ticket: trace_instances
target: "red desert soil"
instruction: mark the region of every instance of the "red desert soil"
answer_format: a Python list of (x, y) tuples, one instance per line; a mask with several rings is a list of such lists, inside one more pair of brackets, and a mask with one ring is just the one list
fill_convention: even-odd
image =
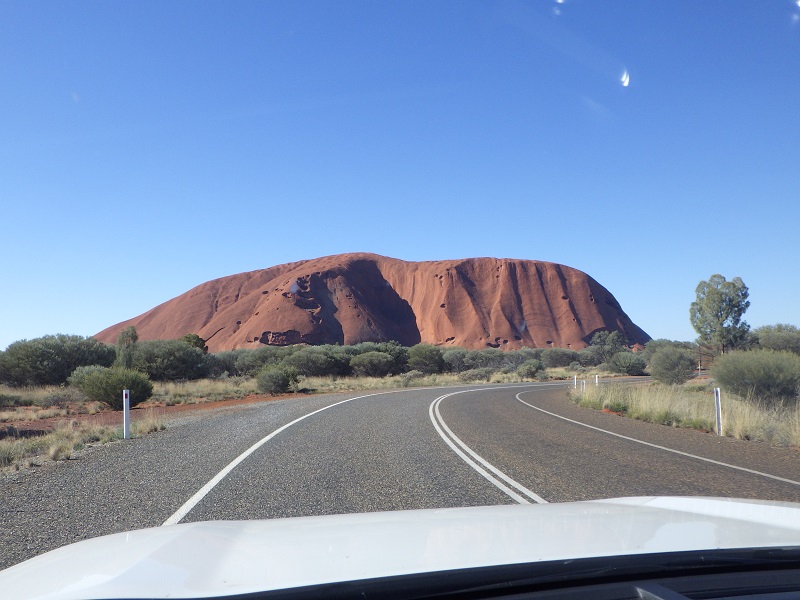
[[(16, 421), (0, 424), (0, 440), (13, 430), (15, 435), (24, 436), (52, 431), (61, 424), (76, 421), (86, 424), (106, 426), (122, 426), (123, 416), (121, 411), (106, 410), (95, 414), (78, 414), (28, 421)], [(158, 405), (148, 405), (138, 406), (131, 409), (131, 421), (136, 421), (152, 415), (163, 417), (167, 421), (172, 417), (184, 414), (195, 413), (230, 408), (242, 405), (278, 400), (289, 396), (252, 395), (241, 399), (235, 399), (168, 406)]]
[(543, 261), (483, 258), (421, 262), (409, 262), (372, 254), (356, 253), (331, 256), (286, 264), (209, 281), (134, 318), (105, 329), (94, 337), (101, 341), (114, 344), (121, 329), (134, 325), (141, 340), (177, 338), (192, 332), (205, 339), (211, 352), (268, 345), (311, 344), (354, 344), (365, 341), (396, 340), (407, 347), (422, 342), (446, 347), (515, 349), (522, 347), (585, 347), (598, 330), (623, 331), (631, 345), (643, 345), (651, 338), (630, 320), (611, 293), (584, 272), (562, 265)]

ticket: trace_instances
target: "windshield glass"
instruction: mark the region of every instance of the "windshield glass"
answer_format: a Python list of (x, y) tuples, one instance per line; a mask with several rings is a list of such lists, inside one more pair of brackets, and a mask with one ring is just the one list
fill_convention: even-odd
[[(570, 533), (554, 560), (569, 555), (800, 545), (793, 511), (773, 503), (800, 501), (800, 337), (794, 260), (800, 255), (797, 169), (800, 162), (800, 0), (710, 2), (550, 0), (511, 1), (33, 2), (0, 2), (0, 188), (5, 226), (0, 315), (0, 569), (85, 538), (167, 525), (482, 506), (545, 505), (630, 497), (691, 497), (692, 503), (625, 501), (554, 517), (524, 557), (489, 525), (506, 513), (481, 513), (486, 523), (414, 551), (439, 569), (543, 559), (547, 539)], [(430, 556), (454, 543), (464, 548), (464, 560), (440, 564)], [(716, 503), (708, 497), (761, 501), (767, 504)]]

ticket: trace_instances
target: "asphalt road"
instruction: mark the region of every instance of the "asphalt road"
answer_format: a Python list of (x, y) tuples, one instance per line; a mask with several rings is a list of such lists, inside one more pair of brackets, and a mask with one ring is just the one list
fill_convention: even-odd
[(800, 501), (800, 453), (794, 449), (777, 449), (696, 432), (653, 425), (580, 408), (567, 401), (563, 385), (526, 384), (317, 396), (240, 406), (182, 418), (157, 434), (90, 449), (73, 459), (0, 478), (0, 569), (61, 545), (98, 535), (180, 521), (269, 518), (351, 512), (546, 501), (553, 502), (636, 495), (708, 495)]

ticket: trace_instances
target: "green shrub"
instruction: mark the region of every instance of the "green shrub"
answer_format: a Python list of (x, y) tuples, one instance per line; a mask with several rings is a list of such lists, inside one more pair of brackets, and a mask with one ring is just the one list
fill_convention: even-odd
[(4, 394), (0, 393), (0, 408), (4, 408), (17, 406), (21, 406), (22, 400), (22, 396), (17, 395), (13, 394)]
[(353, 357), (350, 361), (350, 366), (355, 376), (383, 377), (392, 373), (395, 363), (392, 357), (387, 353), (376, 351), (371, 351)]
[(617, 373), (633, 376), (637, 376), (644, 375), (646, 366), (644, 358), (634, 353), (625, 351), (614, 354), (608, 364), (612, 370)]
[(258, 373), (256, 377), (257, 387), (260, 392), (272, 395), (282, 394), (288, 392), (299, 380), (298, 374), (294, 369), (284, 366), (275, 366), (273, 367), (267, 367)]
[(578, 351), (578, 359), (577, 361), (581, 366), (586, 367), (596, 366), (602, 362), (602, 361), (595, 347), (589, 346)]
[(236, 349), (238, 350), (225, 351), (217, 353), (208, 353), (205, 358), (208, 376), (212, 378), (218, 378), (241, 375), (237, 369), (236, 364), (237, 359), (244, 353), (252, 352), (251, 350), (243, 349)]
[(408, 368), (408, 349), (395, 341), (388, 341), (384, 342), (364, 342), (351, 346), (342, 347), (342, 350), (350, 356), (355, 356), (369, 352), (381, 352), (387, 354), (392, 357), (394, 365), (391, 374), (397, 374), (405, 372)]
[(55, 407), (64, 408), (70, 403), (78, 403), (86, 400), (85, 394), (77, 388), (71, 387), (62, 387), (46, 393), (34, 401), (36, 405), (44, 408)]
[(202, 350), (181, 340), (175, 339), (171, 340), (151, 340), (137, 343), (133, 353), (133, 368), (149, 375), (152, 380), (159, 381), (193, 380), (206, 376), (206, 355)]
[(106, 367), (99, 365), (84, 365), (76, 368), (70, 375), (67, 380), (69, 386), (80, 389), (86, 376), (94, 372), (103, 371)]
[(644, 349), (641, 353), (647, 364), (649, 365), (654, 354), (658, 351), (667, 348), (672, 348), (685, 351), (692, 356), (696, 355), (698, 352), (698, 347), (695, 343), (674, 341), (662, 338), (648, 341)]
[(567, 369), (576, 373), (583, 373), (587, 371), (587, 369), (580, 361), (576, 361), (568, 365)]
[(296, 350), (291, 347), (262, 346), (253, 350), (245, 349), (237, 352), (241, 352), (235, 357), (235, 374), (253, 377), (267, 366), (276, 366), (285, 358), (292, 354)]
[(536, 378), (539, 373), (545, 368), (541, 361), (534, 359), (530, 359), (521, 364), (517, 369), (516, 372), (520, 377), (528, 379)]
[(496, 371), (493, 367), (482, 367), (481, 368), (471, 369), (460, 373), (459, 378), (463, 381), (469, 382), (482, 380), (485, 381), (489, 381)]
[(402, 387), (408, 387), (413, 384), (413, 382), (422, 378), (426, 375), (420, 371), (415, 370), (411, 370), (406, 372), (399, 375), (401, 382)]
[(114, 348), (91, 338), (73, 335), (56, 334), (30, 340), (23, 340), (12, 343), (4, 352), (0, 353), (0, 381), (14, 386), (35, 385), (60, 385), (66, 383), (68, 377), (77, 366), (98, 364), (110, 367), (116, 356)]
[(796, 399), (800, 388), (800, 356), (789, 352), (781, 352), (765, 349), (748, 351), (736, 351), (718, 356), (712, 368), (712, 375), (722, 388), (729, 392), (745, 398), (752, 398), (770, 402), (779, 402)]
[(608, 332), (610, 331), (597, 331), (592, 338), (585, 354), (590, 354), (594, 356), (594, 365), (604, 362), (610, 362), (614, 355), (625, 350), (627, 345), (627, 341), (624, 335), (618, 331)]
[(506, 362), (506, 353), (499, 349), (495, 348), (484, 348), (486, 349), (468, 351), (465, 357), (465, 365), (466, 369), (476, 369), (490, 367), (498, 371)]
[(209, 350), (205, 344), (205, 340), (198, 335), (194, 333), (189, 333), (179, 338), (180, 341), (194, 347), (196, 347), (206, 353)]
[(418, 370), (424, 373), (439, 373), (443, 372), (445, 366), (442, 349), (429, 344), (418, 344), (408, 349), (408, 367), (413, 370)]
[(579, 359), (579, 353), (573, 350), (565, 348), (549, 348), (543, 351), (541, 360), (547, 368), (566, 367)]
[(138, 371), (117, 367), (112, 367), (89, 373), (83, 379), (80, 388), (89, 399), (109, 404), (115, 410), (121, 410), (123, 406), (122, 394), (124, 389), (130, 390), (130, 406), (132, 407), (150, 398), (153, 392), (153, 385), (147, 375)]
[(296, 371), (299, 375), (308, 376), (335, 376), (348, 374), (350, 358), (341, 347), (329, 346), (320, 346), (318, 347), (307, 347), (301, 348), (285, 358), (281, 364)]
[(465, 348), (451, 348), (443, 352), (443, 360), (445, 364), (445, 368), (448, 372), (455, 373), (461, 372), (468, 369), (465, 360), (468, 352)]
[(691, 351), (672, 346), (665, 346), (656, 350), (652, 353), (648, 367), (650, 374), (657, 380), (663, 383), (670, 384), (683, 384), (694, 376), (695, 364), (693, 355)]
[(796, 326), (788, 324), (775, 324), (777, 325), (764, 326), (757, 328), (753, 332), (756, 337), (761, 348), (770, 349), (778, 351), (789, 351), (800, 355), (800, 331)]

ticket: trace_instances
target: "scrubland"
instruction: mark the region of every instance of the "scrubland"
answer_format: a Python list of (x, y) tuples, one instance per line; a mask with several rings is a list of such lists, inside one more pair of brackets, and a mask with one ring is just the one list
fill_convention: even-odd
[[(632, 418), (675, 427), (686, 427), (717, 433), (713, 384), (709, 381), (701, 382), (695, 380), (682, 385), (668, 385), (655, 382), (643, 384), (616, 384), (604, 383), (599, 386), (587, 385), (585, 391), (575, 390), (570, 393), (573, 400), (582, 406), (621, 414)], [(723, 392), (721, 403), (722, 425), (722, 434), (739, 439), (761, 442), (780, 447), (800, 447), (800, 404), (793, 402), (780, 403), (763, 401), (756, 397), (743, 397)]]

